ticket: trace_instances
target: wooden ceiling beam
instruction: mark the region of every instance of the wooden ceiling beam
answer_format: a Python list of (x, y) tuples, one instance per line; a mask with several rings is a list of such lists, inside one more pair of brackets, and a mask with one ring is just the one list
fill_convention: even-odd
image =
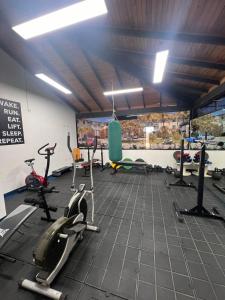
[[(193, 102), (196, 97), (196, 96), (195, 92), (194, 94), (187, 94), (187, 91), (185, 86), (177, 88), (175, 85), (175, 87), (170, 85), (163, 85), (158, 88), (160, 94), (165, 94), (173, 98), (176, 102), (178, 106), (183, 105), (181, 106), (186, 106), (190, 109), (191, 105), (192, 107)], [(199, 94), (199, 93), (197, 94), (198, 96)]]
[[(212, 62), (193, 59), (169, 56), (168, 58), (168, 62), (173, 63), (180, 65), (186, 65), (188, 66), (201, 68), (212, 69), (220, 70), (224, 71), (225, 69), (225, 64)], [(141, 59), (154, 60), (156, 55), (152, 53), (148, 54), (144, 52), (128, 50), (129, 49), (113, 49), (111, 50), (116, 52), (116, 53), (127, 57)], [(216, 80), (211, 78), (199, 77), (199, 80), (195, 80), (197, 81), (202, 80), (202, 82), (205, 82), (215, 84)]]
[(75, 69), (71, 64), (71, 63), (66, 55), (60, 49), (52, 40), (48, 39), (48, 42), (53, 48), (56, 53), (66, 66), (71, 73), (72, 73), (76, 80), (78, 80), (78, 81), (83, 88), (89, 95), (93, 100), (98, 107), (103, 111), (104, 110), (101, 104), (97, 98), (95, 96), (91, 90)]
[(167, 72), (169, 73), (165, 72), (169, 75), (169, 77), (178, 79), (182, 79), (190, 81), (194, 81), (196, 82), (209, 84), (214, 85), (219, 85), (220, 83), (220, 81), (219, 80), (206, 77), (198, 76), (200, 75), (188, 74), (183, 73)]
[[(7, 22), (0, 12), (0, 21), (1, 19), (0, 26), (1, 30), (0, 31), (0, 47), (4, 51), (12, 58), (18, 63), (20, 64), (23, 69), (24, 69), (32, 76), (39, 70), (43, 68), (42, 66), (43, 66), (42, 62), (39, 58), (38, 55), (34, 55), (33, 51), (30, 48), (24, 41), (24, 40), (14, 33), (11, 29), (7, 24)], [(77, 113), (81, 111), (77, 108), (76, 104), (71, 104), (69, 100), (53, 89), (49, 89), (50, 94), (57, 98), (64, 103), (65, 103), (69, 106)], [(16, 51), (16, 49), (19, 49), (27, 57), (27, 61), (24, 61), (22, 58)], [(30, 60), (33, 64), (32, 66), (29, 62)], [(7, 39), (4, 39), (4, 36), (7, 36)], [(13, 48), (11, 45), (12, 43), (14, 46)], [(15, 44), (17, 48), (15, 49)]]
[[(81, 51), (86, 60), (88, 64), (95, 76), (98, 82), (101, 87), (102, 91), (106, 91), (106, 86), (103, 81), (100, 75), (91, 58), (89, 54), (83, 49), (81, 49)], [(105, 96), (108, 100), (112, 106), (112, 101), (111, 97), (107, 97)]]
[[(141, 95), (142, 95), (143, 108), (144, 107), (145, 108), (146, 107), (145, 96), (144, 98), (144, 93), (143, 91)], [(144, 84), (139, 78), (140, 85), (144, 86)]]
[[(145, 84), (143, 85), (151, 85), (151, 87), (157, 91), (159, 91), (159, 86), (157, 85), (153, 85), (150, 80), (147, 70), (136, 65), (134, 65), (132, 61), (125, 57), (113, 52), (100, 41), (96, 42), (95, 36), (91, 35), (85, 36), (85, 37), (81, 34), (76, 34), (74, 37), (75, 39), (78, 43), (81, 48), (85, 49), (89, 52), (93, 54), (93, 53), (100, 58), (117, 67), (122, 69), (133, 76), (133, 77), (137, 78)], [(191, 87), (190, 88), (186, 88), (185, 93), (190, 94), (188, 95), (193, 94), (196, 89)], [(200, 97), (200, 95), (203, 91), (196, 91), (196, 92)], [(177, 84), (176, 87), (178, 86)]]
[(136, 78), (140, 78), (144, 82), (148, 84), (150, 83), (146, 78), (142, 71), (131, 63), (127, 63), (127, 58), (125, 58), (118, 54), (113, 52), (108, 48), (105, 47), (104, 43), (100, 42), (101, 41), (96, 42), (95, 37), (96, 36), (89, 35), (84, 37), (81, 33), (77, 33), (73, 38), (74, 38), (82, 49), (86, 50), (89, 54), (94, 54), (99, 58), (111, 64), (112, 65), (122, 69)]
[(37, 55), (42, 62), (42, 63), (54, 76), (56, 80), (57, 81), (58, 81), (69, 88), (72, 92), (76, 98), (89, 112), (92, 110), (90, 106), (84, 101), (76, 91), (72, 85), (68, 84), (68, 83), (63, 77), (61, 74), (58, 74), (57, 70), (51, 65), (47, 59), (40, 55), (38, 51), (36, 50), (34, 46), (30, 46)]
[[(120, 73), (118, 67), (114, 67), (117, 78), (120, 85), (123, 90), (124, 86), (122, 81), (122, 78)], [(131, 106), (130, 106), (128, 98), (126, 94), (124, 96), (128, 109), (131, 109)]]
[[(160, 107), (149, 107), (137, 109), (125, 110), (121, 110), (116, 112), (116, 115), (119, 116), (123, 116), (132, 114), (137, 115), (148, 113), (162, 113), (171, 112), (188, 110), (189, 109), (185, 106), (162, 106)], [(96, 118), (101, 117), (112, 116), (112, 111), (105, 111), (103, 112), (96, 112), (84, 113), (80, 113), (77, 115), (77, 119), (88, 118)]]
[(202, 97), (200, 97), (195, 101), (194, 105), (194, 109), (196, 109), (200, 107), (202, 107), (210, 103), (215, 100), (217, 100), (221, 98), (225, 95), (225, 83), (222, 84), (209, 92), (208, 94)]
[(163, 84), (162, 82), (162, 86), (170, 87), (171, 88), (176, 91), (180, 91), (184, 94), (189, 95), (199, 95), (203, 93), (207, 93), (208, 91), (208, 89), (203, 87), (194, 87), (181, 84), (175, 84), (177, 83), (171, 84)]
[[(91, 30), (99, 32), (99, 34), (114, 34), (120, 36), (126, 36), (140, 38), (145, 38), (165, 40), (170, 40), (178, 42), (194, 43), (201, 44), (208, 44), (221, 46), (225, 46), (225, 37), (219, 36), (209, 35), (197, 34), (193, 34), (177, 32), (169, 32), (151, 31), (143, 29), (133, 29), (118, 27), (96, 27)], [(84, 25), (83, 30), (87, 30)]]

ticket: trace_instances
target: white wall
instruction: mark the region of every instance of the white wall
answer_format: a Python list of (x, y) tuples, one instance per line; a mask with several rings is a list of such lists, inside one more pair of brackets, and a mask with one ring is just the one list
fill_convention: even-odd
[(24, 178), (30, 171), (29, 167), (25, 165), (24, 160), (30, 158), (36, 158), (35, 163), (35, 167), (38, 173), (43, 174), (45, 167), (45, 159), (37, 154), (37, 149), (41, 146), (47, 143), (51, 145), (57, 143), (55, 154), (52, 158), (51, 162), (50, 171), (66, 165), (71, 164), (71, 157), (66, 145), (67, 133), (70, 130), (73, 146), (76, 142), (76, 128), (75, 113), (69, 106), (54, 99), (49, 92), (49, 88), (38, 79), (30, 75), (4, 52), (0, 50), (0, 98), (16, 101), (21, 103), (25, 144), (19, 145), (0, 146), (0, 179), (4, 194), (8, 192), (24, 185)]
[[(154, 165), (159, 165), (163, 167), (170, 166), (175, 168), (176, 167), (176, 163), (173, 157), (174, 150), (123, 150), (123, 158), (127, 157), (132, 159), (133, 160), (140, 158), (144, 159), (147, 163)], [(209, 170), (216, 168), (214, 167), (221, 168), (225, 168), (225, 151), (215, 151), (211, 150), (206, 152), (209, 154), (209, 160), (213, 164), (209, 166)], [(109, 161), (108, 150), (103, 150), (104, 163)], [(194, 155), (198, 150), (191, 150), (189, 151), (185, 150), (185, 153), (189, 152), (192, 158)], [(87, 160), (87, 150), (81, 150), (82, 154), (85, 160)], [(100, 150), (97, 150), (96, 153), (95, 157), (100, 159), (101, 157)]]

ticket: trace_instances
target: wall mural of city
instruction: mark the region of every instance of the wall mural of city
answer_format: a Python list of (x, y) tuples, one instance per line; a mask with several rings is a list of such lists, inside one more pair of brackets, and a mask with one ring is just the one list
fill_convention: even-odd
[[(173, 113), (150, 113), (137, 116), (128, 120), (120, 120), (122, 131), (122, 141), (123, 149), (160, 149), (167, 150), (180, 149), (180, 141), (181, 137), (189, 137), (189, 112), (175, 112)], [(225, 110), (216, 112), (200, 117), (191, 121), (191, 127), (190, 131), (192, 136), (204, 136), (206, 131), (210, 140), (214, 140), (215, 144), (208, 146), (208, 149), (215, 149), (220, 150), (221, 148), (217, 147), (216, 142), (221, 140), (225, 142)], [(78, 120), (78, 141), (79, 147), (84, 147), (91, 146), (95, 135), (98, 135), (98, 144), (107, 149), (108, 145), (108, 123), (113, 119), (109, 118), (97, 118), (95, 119), (82, 119)], [(201, 148), (199, 144), (195, 144), (189, 145), (185, 142), (185, 148), (197, 149)]]
[[(189, 112), (177, 112), (175, 113), (168, 113), (164, 114), (160, 113), (153, 113), (141, 115), (138, 116), (129, 120), (120, 120), (122, 131), (122, 141), (123, 149), (179, 149), (180, 145), (181, 129), (187, 137), (188, 135), (188, 126)], [(100, 118), (98, 119), (84, 119), (78, 120), (78, 143), (80, 147), (85, 147), (93, 143), (93, 138), (96, 134), (99, 138), (99, 142), (104, 148), (108, 148), (108, 139), (107, 135), (108, 131), (108, 123), (112, 120), (108, 118)]]
[[(191, 130), (192, 136), (204, 136), (205, 133), (207, 133), (207, 139), (213, 143), (206, 146), (208, 150), (224, 150), (224, 147), (218, 147), (216, 143), (221, 142), (221, 141), (225, 143), (225, 109), (221, 109), (223, 110), (216, 111), (211, 113), (192, 120), (191, 123)], [(199, 149), (199, 144), (191, 144), (190, 147), (192, 149)]]

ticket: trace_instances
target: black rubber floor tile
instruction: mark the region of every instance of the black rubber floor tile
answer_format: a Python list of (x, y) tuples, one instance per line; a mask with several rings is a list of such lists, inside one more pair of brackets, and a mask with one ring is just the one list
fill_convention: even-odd
[(154, 284), (155, 282), (155, 268), (147, 265), (140, 264), (140, 269), (139, 280), (149, 283)]
[(120, 283), (118, 291), (118, 295), (119, 295), (125, 298), (130, 299), (135, 299), (136, 287), (136, 280), (133, 280), (129, 278), (123, 278), (122, 276)]
[(192, 262), (188, 262), (188, 266), (192, 277), (203, 280), (206, 280), (207, 282), (208, 278), (204, 268), (203, 264), (196, 263)]
[(175, 295), (174, 291), (160, 287), (157, 287), (157, 300), (175, 300)]
[(105, 268), (109, 260), (109, 256), (107, 256), (98, 252), (98, 253), (93, 259), (93, 265), (96, 267), (101, 268)]
[[(6, 263), (8, 264), (3, 263), (4, 268), (0, 270), (0, 298), (3, 299), (9, 300), (13, 299), (26, 300), (31, 300), (35, 299), (46, 300), (46, 297), (42, 297), (42, 296), (34, 293), (27, 290), (22, 289), (18, 287), (18, 283), (21, 279), (25, 278), (27, 279), (34, 280), (37, 273), (37, 269), (36, 267), (29, 264), (16, 261), (18, 262), (12, 263)], [(14, 266), (14, 269), (9, 266)]]
[(191, 234), (193, 239), (195, 240), (204, 241), (206, 240), (202, 232), (200, 231), (191, 230)]
[(166, 228), (166, 234), (175, 235), (177, 235), (177, 232), (175, 227), (169, 227), (171, 228)]
[(192, 239), (188, 238), (181, 238), (181, 247), (188, 248), (196, 250), (196, 248), (195, 244)]
[(198, 251), (209, 252), (207, 253), (212, 253), (212, 252), (209, 246), (208, 247), (208, 243), (203, 241), (195, 241), (195, 244), (198, 250)]
[(116, 239), (115, 243), (118, 244), (125, 246), (127, 245), (128, 236), (125, 234), (118, 234), (117, 238)]
[(194, 300), (195, 298), (190, 296), (179, 293), (176, 293), (176, 300)]
[(143, 282), (139, 282), (138, 285), (138, 294), (136, 300), (145, 300), (147, 299), (156, 300), (155, 290), (155, 286), (151, 284), (148, 284)]
[(191, 238), (191, 235), (188, 229), (179, 229), (178, 232), (180, 237), (185, 238)]
[(201, 263), (201, 259), (197, 251), (192, 249), (184, 248), (183, 249), (184, 255), (187, 261), (193, 261), (191, 262)]
[(156, 285), (162, 287), (170, 289), (174, 289), (173, 288), (172, 273), (168, 271), (159, 269), (156, 269)]
[(96, 267), (92, 267), (90, 271), (89, 271), (87, 276), (85, 280), (85, 284), (86, 283), (97, 288), (100, 288), (102, 283), (103, 277), (106, 271), (105, 269)]
[(119, 282), (120, 274), (111, 272), (108, 269), (104, 277), (101, 287), (104, 290), (111, 291), (116, 294), (118, 286)]
[(77, 299), (82, 300), (97, 299), (100, 300), (121, 300), (121, 298), (111, 294), (110, 293), (101, 291), (89, 286), (84, 286), (81, 291), (78, 297), (73, 299), (79, 300)]
[(184, 260), (184, 257), (182, 248), (177, 246), (172, 245), (168, 245), (169, 250), (169, 254), (170, 258), (182, 260)]
[(216, 259), (217, 259), (219, 264), (224, 271), (225, 269), (225, 256), (215, 255)]
[[(66, 265), (55, 281), (55, 289), (64, 289), (69, 295), (69, 299), (77, 300), (82, 299), (114, 300), (119, 298), (110, 294), (110, 291), (119, 296), (118, 285), (131, 223), (131, 218), (134, 207), (136, 211), (132, 224), (129, 243), (135, 250), (127, 253), (126, 261), (137, 262), (137, 257), (140, 257), (141, 268), (138, 278), (142, 280), (138, 282), (139, 292), (135, 300), (155, 300), (155, 286), (145, 281), (154, 282), (154, 249), (156, 245), (156, 264), (165, 270), (170, 270), (165, 235), (166, 230), (168, 244), (174, 246), (180, 246), (180, 239), (177, 235), (179, 230), (180, 237), (189, 239), (191, 233), (200, 251), (206, 252), (205, 244), (196, 241), (205, 241), (205, 235), (214, 254), (218, 254), (217, 258), (224, 267), (223, 259), (218, 257), (225, 256), (224, 248), (221, 243), (225, 243), (225, 230), (217, 223), (185, 217), (186, 224), (178, 224), (173, 215), (171, 202), (173, 197), (169, 197), (168, 192), (163, 186), (164, 174), (152, 174), (151, 178), (140, 175), (130, 174), (118, 174), (119, 176), (112, 177), (109, 169), (102, 173), (95, 169), (96, 211), (100, 212), (96, 216), (96, 221), (101, 222), (101, 233), (93, 238), (93, 233), (86, 233), (83, 242), (75, 248)], [(30, 278), (36, 274), (36, 269), (31, 265), (16, 265), (12, 268), (0, 263), (0, 286), (5, 300), (17, 299), (21, 300), (46, 299), (29, 291), (17, 290), (17, 278), (23, 277)], [(11, 251), (26, 261), (29, 253), (29, 262), (32, 262), (32, 250), (35, 245), (35, 240), (49, 225), (41, 221), (40, 216), (44, 213), (40, 210), (26, 223), (31, 224), (32, 232), (27, 231), (26, 236), (18, 237), (22, 241), (21, 245), (12, 240)], [(71, 180), (71, 174), (67, 174), (54, 180), (54, 184), (58, 189), (64, 191), (59, 195), (49, 196), (49, 203), (56, 203), (64, 207), (70, 195), (69, 189)], [(185, 270), (183, 253), (181, 261), (177, 260), (178, 252), (174, 251), (174, 257), (170, 256), (172, 266), (176, 273), (174, 278)], [(214, 260), (208, 265), (210, 281), (222, 283), (224, 279), (220, 269), (212, 269)], [(133, 276), (137, 275), (135, 269), (138, 265), (133, 263), (125, 269), (129, 272), (123, 279), (125, 283), (135, 286)], [(158, 287), (158, 300), (172, 297), (173, 291), (168, 289)], [(14, 199), (6, 203), (12, 210), (23, 201), (24, 195), (14, 195)], [(218, 300), (225, 299), (224, 287), (215, 283), (214, 287), (216, 291)], [(199, 262), (199, 256), (190, 249), (183, 248), (187, 258)], [(176, 292), (177, 300), (193, 300), (193, 297)], [(83, 285), (74, 279), (74, 271), (77, 275), (76, 279), (82, 281), (84, 277), (88, 285), (94, 285), (96, 289)], [(82, 182), (89, 183), (89, 178), (80, 178), (81, 172), (78, 172), (77, 183)], [(103, 268), (96, 267), (90, 263), (96, 258), (96, 263)], [(116, 215), (121, 218), (101, 215), (107, 213)], [(156, 244), (153, 240), (153, 225), (155, 229)], [(105, 289), (108, 293), (100, 292), (97, 288)], [(215, 201), (206, 194), (208, 201)], [(109, 263), (109, 259), (113, 246), (114, 250)], [(125, 299), (132, 299), (131, 292)], [(183, 193), (183, 189), (177, 189), (177, 193)], [(184, 196), (182, 207), (187, 203)], [(150, 251), (137, 250), (143, 247)], [(127, 294), (128, 289), (124, 283), (124, 289)], [(78, 297), (77, 296), (80, 287), (83, 287)], [(103, 269), (107, 264), (106, 275)], [(119, 236), (116, 235), (120, 225)], [(159, 189), (162, 203), (159, 199)], [(137, 195), (139, 201), (135, 203)], [(62, 208), (57, 213), (61, 214)], [(101, 241), (105, 235), (105, 241)], [(206, 261), (211, 259), (205, 257)], [(141, 230), (143, 225), (143, 235)], [(136, 255), (139, 251), (141, 255)], [(81, 264), (79, 269), (76, 267)], [(140, 181), (142, 185), (138, 186)], [(141, 227), (143, 217), (144, 221)]]
[(154, 262), (154, 252), (150, 251), (147, 251), (141, 250), (141, 257), (140, 262), (147, 265), (153, 266), (155, 265)]
[(159, 253), (155, 253), (155, 265), (156, 267), (162, 269), (171, 271), (170, 270), (169, 256), (168, 255), (164, 253), (158, 252)]
[(83, 282), (88, 273), (91, 268), (91, 265), (88, 263), (84, 261), (79, 261), (76, 265), (71, 273), (71, 275), (69, 277), (75, 280), (77, 280), (81, 282)]
[(212, 288), (210, 283), (209, 282), (196, 279), (193, 279), (193, 285), (196, 292), (197, 297), (201, 299), (208, 300), (216, 300), (217, 298)]
[(225, 234), (219, 234), (216, 236), (218, 236), (220, 243), (223, 243), (221, 244), (225, 245)]
[[(4, 300), (10, 300), (14, 299), (19, 300), (48, 300), (49, 298), (36, 294), (28, 290), (23, 289), (19, 288), (17, 282), (13, 281), (8, 281), (8, 280), (4, 282), (4, 288), (1, 281), (1, 296), (4, 295)], [(69, 299), (71, 300), (71, 298)]]
[[(130, 235), (128, 243), (128, 246), (135, 248), (141, 248), (142, 242), (142, 237), (138, 235)], [(150, 242), (149, 241), (145, 241), (145, 243), (143, 243), (144, 250), (145, 249), (149, 249)]]
[(124, 263), (122, 271), (122, 277), (127, 279), (131, 279), (132, 281), (132, 279), (136, 280), (137, 275), (139, 272), (139, 266), (138, 262), (136, 262), (125, 260)]
[(166, 242), (166, 238), (164, 241), (156, 241), (154, 242), (155, 248), (155, 252), (158, 253), (163, 253), (167, 255), (168, 255), (168, 247)]
[(223, 285), (218, 285), (214, 284), (213, 287), (214, 285), (214, 290), (216, 294), (218, 300), (224, 300), (225, 298), (225, 286)]
[(135, 248), (133, 248), (127, 247), (125, 259), (128, 260), (137, 262), (139, 257), (139, 249)]
[(215, 256), (212, 254), (204, 252), (199, 252), (200, 255), (204, 264), (214, 266), (218, 266)]
[(65, 297), (67, 294), (67, 298), (68, 300), (72, 300), (76, 299), (83, 285), (80, 283), (63, 276), (59, 276), (61, 277), (58, 277), (52, 286), (55, 289), (62, 292)]
[(209, 278), (210, 278), (211, 282), (216, 284), (225, 285), (225, 277), (224, 272), (222, 272), (221, 268), (215, 266), (215, 267), (213, 266), (205, 265), (205, 268)]
[(219, 244), (221, 243), (216, 234), (212, 233), (204, 233), (205, 238), (208, 242), (213, 243)]
[(167, 241), (169, 245), (180, 246), (180, 238), (177, 236), (171, 235), (167, 235)]
[(213, 243), (209, 243), (209, 245), (212, 250), (213, 254), (215, 254), (225, 256), (225, 249), (224, 245), (215, 244)]
[(186, 295), (193, 296), (194, 296), (193, 291), (193, 287), (189, 278), (189, 277), (173, 273), (173, 276), (175, 288), (176, 291), (182, 293)]
[(108, 264), (107, 269), (108, 270), (114, 273), (120, 273), (122, 269), (123, 262), (123, 258), (122, 257), (118, 257), (112, 256), (114, 257), (111, 257)]
[(184, 260), (182, 260), (171, 258), (171, 267), (173, 272), (184, 275), (188, 275), (186, 266)]
[[(111, 250), (112, 252), (112, 256), (114, 256), (118, 258), (123, 258), (125, 253), (126, 247), (121, 245), (115, 245), (113, 249), (113, 251), (112, 251), (112, 246), (109, 253), (110, 254)], [(101, 251), (98, 251), (104, 253), (104, 246)]]
[(155, 232), (154, 235), (154, 240), (157, 242), (162, 242), (166, 243), (166, 235), (163, 233), (159, 233)]

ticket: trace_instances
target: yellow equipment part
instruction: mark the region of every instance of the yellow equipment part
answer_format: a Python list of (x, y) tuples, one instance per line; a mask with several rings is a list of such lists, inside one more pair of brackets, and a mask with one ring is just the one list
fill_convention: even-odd
[(116, 167), (116, 163), (115, 165), (113, 162), (110, 162), (111, 167), (114, 169), (115, 169), (115, 166), (116, 168), (117, 169), (121, 168), (121, 165), (117, 165), (118, 166)]
[(79, 161), (81, 158), (81, 153), (79, 148), (73, 148), (72, 150), (72, 154), (73, 158), (75, 161)]

